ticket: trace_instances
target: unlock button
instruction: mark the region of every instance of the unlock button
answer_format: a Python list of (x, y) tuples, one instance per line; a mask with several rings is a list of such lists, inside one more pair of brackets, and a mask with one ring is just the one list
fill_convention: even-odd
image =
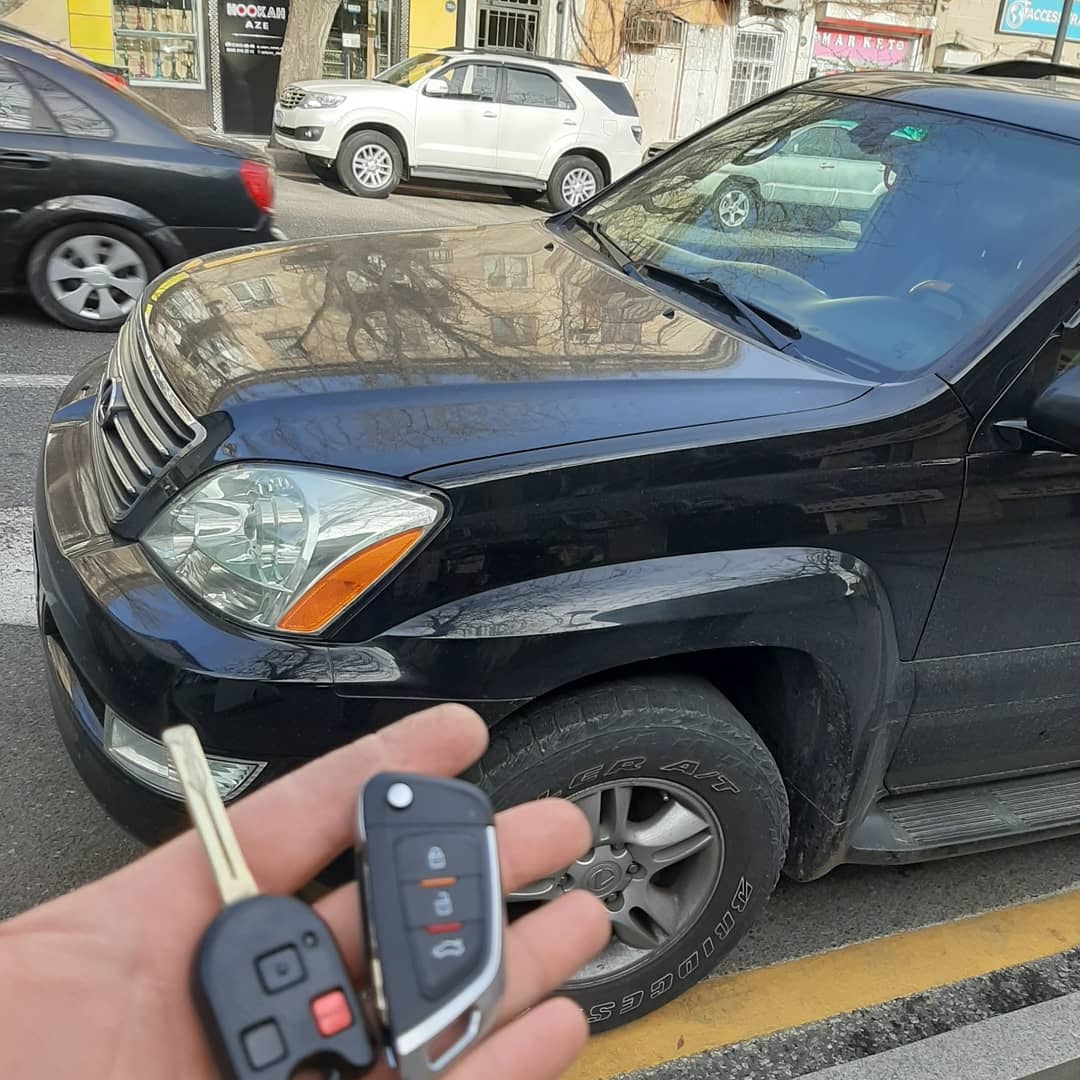
[(464, 922), (480, 919), (483, 915), (481, 900), (481, 877), (476, 875), (457, 878), (428, 879), (423, 882), (401, 886), (404, 902), (407, 925), (412, 929), (451, 922)]

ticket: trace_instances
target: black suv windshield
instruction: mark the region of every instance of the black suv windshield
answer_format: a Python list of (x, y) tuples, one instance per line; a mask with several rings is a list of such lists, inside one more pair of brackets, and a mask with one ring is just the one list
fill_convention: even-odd
[(798, 332), (796, 347), (803, 355), (860, 376), (889, 381), (910, 378), (980, 332), (1073, 239), (1080, 209), (1080, 147), (1071, 142), (956, 115), (880, 100), (798, 92), (752, 110), (673, 150), (585, 211), (638, 266), (660, 268), (654, 281), (677, 290), (679, 277), (716, 282), (764, 316)]
[(403, 87), (410, 86), (432, 71), (446, 63), (452, 58), (448, 54), (428, 52), (416, 55), (389, 68), (376, 76), (375, 80)]

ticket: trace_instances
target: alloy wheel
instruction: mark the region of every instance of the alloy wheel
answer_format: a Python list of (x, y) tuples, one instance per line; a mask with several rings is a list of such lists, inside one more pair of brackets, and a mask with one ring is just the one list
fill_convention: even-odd
[(716, 202), (714, 210), (715, 217), (727, 228), (737, 228), (743, 225), (750, 215), (751, 209), (750, 195), (744, 188), (732, 187), (722, 192)]
[(560, 190), (564, 201), (570, 206), (576, 206), (593, 196), (597, 190), (596, 178), (592, 172), (585, 168), (577, 167), (569, 170), (562, 181)]
[(353, 155), (352, 166), (354, 176), (362, 186), (371, 190), (377, 190), (387, 185), (393, 176), (394, 164), (390, 154), (385, 147), (375, 144), (366, 144), (359, 147)]
[(52, 297), (64, 308), (79, 318), (95, 321), (111, 320), (124, 316), (131, 310), (148, 281), (148, 272), (143, 260), (128, 244), (112, 237), (100, 235), (83, 235), (72, 237), (60, 243), (48, 258), (45, 271), (46, 282)]
[(512, 916), (576, 889), (587, 889), (603, 901), (610, 915), (612, 936), (604, 950), (569, 981), (569, 987), (620, 976), (654, 958), (658, 950), (665, 949), (693, 925), (708, 902), (724, 867), (724, 833), (710, 807), (693, 792), (681, 786), (652, 779), (603, 784), (571, 797), (592, 824), (594, 848), (563, 872), (509, 895)]

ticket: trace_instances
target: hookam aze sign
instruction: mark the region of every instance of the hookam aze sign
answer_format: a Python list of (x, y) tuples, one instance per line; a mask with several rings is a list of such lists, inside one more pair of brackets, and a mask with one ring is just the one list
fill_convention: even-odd
[[(1002, 33), (1036, 37), (1051, 38), (1055, 37), (1062, 14), (1064, 4), (1059, 0), (1048, 3), (1034, 3), (1030, 0), (1005, 0), (1001, 8), (997, 30)], [(1075, 10), (1071, 10), (1067, 38), (1071, 41), (1080, 41), (1080, 14)], [(1073, 6), (1072, 0), (1068, 0), (1071, 9)]]
[(259, 19), (285, 20), (287, 16), (287, 8), (283, 6), (272, 6), (257, 4), (250, 4), (229, 2), (225, 6), (227, 15), (233, 17)]

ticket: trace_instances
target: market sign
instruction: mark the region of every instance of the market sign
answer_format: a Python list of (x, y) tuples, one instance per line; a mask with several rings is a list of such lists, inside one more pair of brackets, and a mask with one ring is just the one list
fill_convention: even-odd
[(847, 29), (833, 29), (819, 25), (816, 29), (812, 54), (814, 65), (821, 71), (845, 71), (888, 68), (910, 68), (914, 49), (914, 38), (888, 36)]
[[(1055, 38), (1062, 15), (1063, 0), (1033, 3), (1029, 0), (1005, 0), (1000, 11), (998, 29), (1000, 33), (1045, 38)], [(1075, 4), (1070, 13), (1067, 37), (1068, 41), (1080, 41), (1080, 15)]]

